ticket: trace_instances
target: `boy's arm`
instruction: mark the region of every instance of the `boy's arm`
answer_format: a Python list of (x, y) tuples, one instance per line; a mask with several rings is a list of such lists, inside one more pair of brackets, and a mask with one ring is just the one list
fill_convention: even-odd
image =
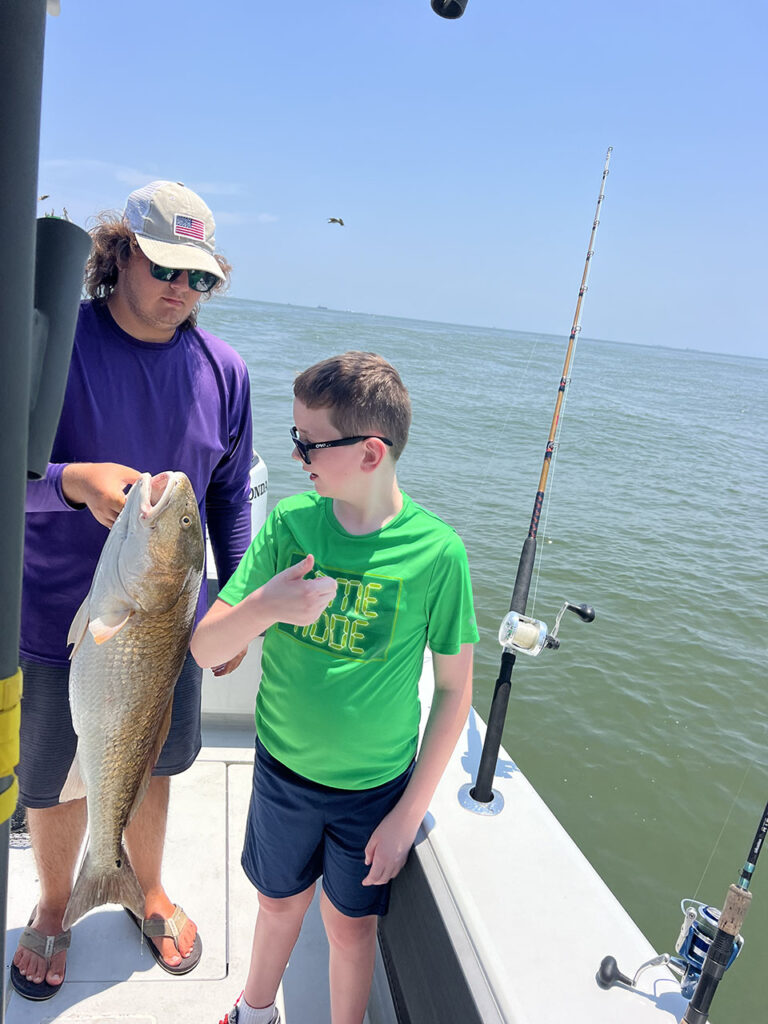
[(193, 634), (190, 649), (197, 663), (203, 668), (212, 668), (226, 663), (245, 648), (252, 640), (278, 621), (296, 625), (311, 625), (333, 599), (337, 585), (335, 579), (325, 576), (309, 579), (302, 578), (313, 568), (314, 560), (312, 555), (308, 555), (300, 562), (282, 571), (233, 607), (220, 599), (216, 600)]
[(364, 885), (384, 884), (396, 875), (403, 865), (440, 779), (458, 739), (471, 706), (473, 644), (463, 644), (458, 655), (434, 654), (435, 691), (424, 734), (411, 778), (399, 801), (373, 832), (366, 848), (366, 864), (372, 865), (364, 881)]

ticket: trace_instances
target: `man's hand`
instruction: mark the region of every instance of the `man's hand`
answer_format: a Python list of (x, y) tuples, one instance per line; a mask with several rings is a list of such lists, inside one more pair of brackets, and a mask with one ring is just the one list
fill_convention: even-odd
[(294, 625), (305, 626), (314, 623), (333, 599), (337, 589), (336, 580), (331, 577), (321, 576), (305, 580), (304, 575), (311, 571), (314, 564), (314, 557), (310, 553), (300, 562), (280, 572), (265, 584), (262, 589), (263, 598), (269, 605), (272, 620)]
[(69, 463), (62, 471), (62, 490), (67, 500), (74, 505), (86, 505), (97, 521), (109, 529), (115, 522), (126, 501), (125, 487), (133, 484), (141, 475), (139, 471), (120, 464), (104, 462), (106, 463)]
[(401, 805), (396, 805), (390, 813), (384, 817), (372, 834), (365, 848), (365, 863), (370, 866), (370, 871), (361, 883), (365, 886), (385, 884), (398, 874), (405, 862), (418, 830), (420, 821), (413, 822), (408, 819), (401, 809)]

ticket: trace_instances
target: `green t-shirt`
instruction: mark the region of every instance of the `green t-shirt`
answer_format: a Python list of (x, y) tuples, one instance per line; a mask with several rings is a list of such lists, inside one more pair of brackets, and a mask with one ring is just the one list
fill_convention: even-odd
[(366, 789), (388, 782), (405, 770), (416, 752), (420, 714), (418, 687), (425, 646), (439, 654), (458, 654), (462, 644), (478, 641), (466, 551), (454, 529), (403, 494), (403, 509), (378, 532), (353, 536), (340, 525), (333, 512), (332, 500), (309, 492), (279, 502), (219, 596), (234, 606), (278, 573), (313, 553), (315, 561), (312, 575), (334, 576), (338, 584), (335, 598), (314, 624), (304, 627), (277, 622), (265, 632), (262, 660), (262, 678), (256, 705), (256, 724), (260, 740), (275, 758), (301, 776), (335, 788)]

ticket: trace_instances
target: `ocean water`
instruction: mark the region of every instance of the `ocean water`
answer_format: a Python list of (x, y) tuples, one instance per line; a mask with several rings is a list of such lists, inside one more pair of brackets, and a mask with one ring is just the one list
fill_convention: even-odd
[[(550, 471), (528, 610), (552, 626), (563, 601), (592, 604), (598, 614), (591, 625), (567, 614), (560, 627), (561, 650), (516, 660), (503, 744), (658, 951), (674, 952), (683, 896), (720, 906), (745, 860), (768, 795), (768, 703), (766, 679), (768, 616), (768, 360), (580, 338), (572, 365), (556, 458)], [(527, 533), (566, 351), (567, 338), (229, 299), (205, 305), (200, 323), (226, 338), (250, 366), (256, 448), (269, 466), (270, 504), (306, 485), (300, 467), (291, 459), (292, 381), (295, 374), (321, 358), (351, 349), (378, 351), (398, 367), (412, 397), (414, 415), (410, 443), (399, 464), (402, 488), (459, 529), (468, 549), (481, 637), (476, 653), (474, 705), (486, 718), (499, 664), (498, 625), (508, 609), (520, 550)], [(715, 1023), (765, 1020), (768, 1000), (768, 860), (755, 871), (743, 953), (722, 980), (711, 1010)], [(631, 976), (638, 964), (619, 964)]]

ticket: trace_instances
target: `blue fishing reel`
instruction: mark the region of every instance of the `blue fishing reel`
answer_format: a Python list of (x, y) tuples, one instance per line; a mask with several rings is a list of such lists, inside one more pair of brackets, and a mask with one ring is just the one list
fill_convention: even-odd
[[(653, 957), (640, 966), (631, 979), (620, 972), (615, 958), (610, 956), (604, 958), (596, 977), (598, 984), (603, 988), (608, 988), (617, 982), (635, 989), (641, 975), (647, 968), (666, 964), (679, 979), (682, 997), (690, 1000), (696, 988), (710, 947), (718, 929), (720, 910), (691, 899), (682, 899), (681, 906), (684, 916), (680, 932), (675, 945), (677, 956), (666, 953)], [(733, 942), (733, 948), (725, 969), (731, 966), (743, 947), (743, 936), (737, 935)]]
[[(669, 965), (681, 972), (680, 982), (682, 995), (687, 999), (691, 998), (698, 982), (708, 951), (717, 931), (721, 910), (690, 899), (682, 899), (681, 906), (684, 918), (675, 948), (680, 957), (670, 959)], [(744, 941), (742, 936), (738, 935), (734, 940), (731, 954), (726, 965), (726, 969), (730, 967), (740, 952)]]

